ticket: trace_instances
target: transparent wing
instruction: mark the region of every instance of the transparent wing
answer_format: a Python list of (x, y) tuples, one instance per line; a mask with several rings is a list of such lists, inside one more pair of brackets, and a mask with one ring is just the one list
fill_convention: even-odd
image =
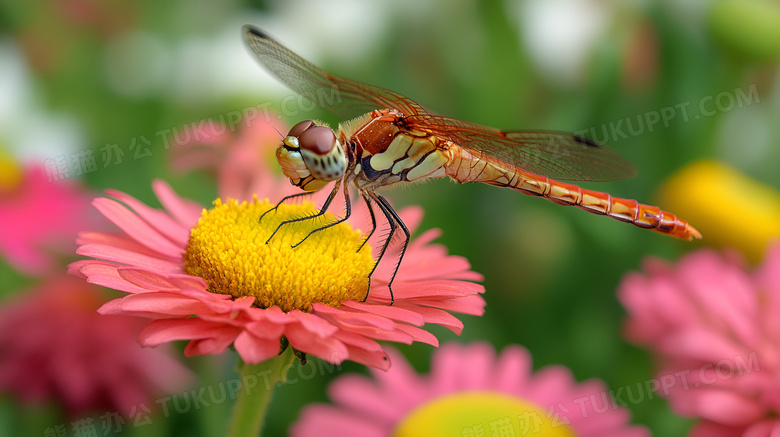
[(429, 113), (423, 107), (405, 96), (382, 88), (334, 76), (329, 74), (285, 47), (257, 28), (248, 25), (243, 27), (244, 38), (261, 63), (273, 74), (294, 91), (316, 104), (321, 108), (335, 115), (348, 119), (356, 117), (377, 109), (396, 109), (406, 115)]
[(620, 179), (634, 176), (636, 172), (633, 166), (615, 152), (584, 137), (560, 132), (504, 131), (433, 114), (409, 98), (390, 90), (330, 75), (285, 47), (255, 27), (245, 25), (242, 32), (249, 46), (263, 65), (273, 74), (294, 91), (332, 114), (349, 119), (377, 109), (395, 109), (406, 115), (403, 128), (424, 132), (444, 138), (479, 155), (495, 158), (511, 166), (554, 179), (574, 181), (603, 181)]
[(477, 155), (486, 155), (518, 168), (554, 179), (572, 181), (606, 181), (633, 177), (636, 173), (635, 167), (615, 152), (587, 138), (569, 133), (549, 131), (504, 131), (452, 118), (429, 114), (422, 114), (404, 118), (405, 126), (411, 130), (423, 131), (447, 139)]

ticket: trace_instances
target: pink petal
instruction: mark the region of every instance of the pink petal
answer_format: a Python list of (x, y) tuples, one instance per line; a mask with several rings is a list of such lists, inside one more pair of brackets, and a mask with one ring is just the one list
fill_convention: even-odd
[(448, 299), (424, 298), (417, 298), (409, 299), (409, 301), (421, 305), (438, 308), (444, 310), (478, 316), (484, 314), (485, 300), (480, 296), (476, 295), (466, 296), (467, 297)]
[(177, 195), (168, 184), (161, 180), (155, 180), (152, 184), (152, 188), (160, 202), (164, 207), (183, 227), (190, 228), (195, 226), (203, 210), (203, 207), (194, 202), (182, 198)]
[[(425, 231), (414, 240), (410, 245), (409, 252), (420, 250), (424, 250), (426, 245), (430, 243), (441, 236), (443, 232), (440, 229), (434, 228)], [(439, 248), (444, 248), (444, 246), (439, 246)]]
[(780, 437), (780, 420), (776, 419), (764, 419), (747, 427), (747, 428), (744, 432), (743, 437)]
[[(379, 390), (374, 382), (365, 377), (357, 375), (347, 375), (337, 379), (328, 388), (328, 394), (331, 399), (361, 416), (374, 418), (381, 422), (392, 424), (396, 422), (399, 415), (405, 412), (400, 411), (388, 402), (388, 393)], [(393, 372), (385, 372), (389, 374)]]
[[(288, 314), (300, 323), (303, 328), (320, 338), (330, 337), (338, 331), (337, 327), (317, 315), (306, 313), (299, 310), (291, 310)], [(313, 305), (318, 305), (327, 306), (321, 304), (316, 303)]]
[(130, 293), (144, 293), (150, 291), (132, 284), (121, 278), (114, 264), (99, 261), (88, 260), (84, 261), (80, 261), (70, 265), (78, 269), (79, 276), (86, 277), (88, 282), (94, 284)]
[(275, 306), (268, 308), (264, 311), (257, 313), (257, 315), (273, 323), (280, 324), (284, 324), (297, 323), (297, 320), (290, 315), (282, 311), (279, 307), (275, 305)]
[(116, 269), (121, 278), (143, 289), (153, 291), (175, 291), (181, 288), (168, 281), (164, 275), (144, 269), (128, 267), (121, 267)]
[(189, 357), (200, 355), (220, 354), (227, 350), (230, 345), (234, 340), (234, 336), (228, 335), (221, 335), (211, 338), (196, 340), (191, 340), (184, 349), (184, 356)]
[(337, 319), (332, 322), (341, 328), (342, 331), (350, 332), (371, 338), (377, 340), (393, 341), (407, 344), (411, 344), (413, 340), (410, 335), (400, 330), (398, 325), (388, 330), (380, 329), (370, 325), (362, 325), (343, 324)]
[(98, 198), (93, 201), (93, 206), (111, 221), (119, 227), (135, 240), (148, 248), (167, 256), (172, 257), (180, 256), (184, 250), (183, 246), (177, 245), (164, 237), (140, 218), (118, 202), (114, 200), (106, 198)]
[(780, 340), (780, 317), (775, 316), (780, 313), (780, 242), (775, 241), (768, 250), (762, 265), (757, 272), (755, 280), (760, 296), (759, 298), (765, 303), (762, 308), (763, 314), (763, 319), (769, 334), (776, 342)]
[(111, 246), (97, 245), (92, 245), (82, 245), (77, 249), (76, 253), (80, 255), (117, 262), (122, 264), (146, 268), (155, 271), (161, 271), (181, 273), (181, 265), (164, 259), (152, 257), (135, 252), (129, 251)]
[(527, 350), (521, 347), (512, 345), (505, 348), (501, 353), (490, 376), (493, 382), (487, 382), (487, 386), (497, 391), (514, 392), (520, 392), (524, 391), (531, 371), (531, 357)]
[(193, 123), (183, 126), (182, 129), (190, 130), (191, 134), (186, 137), (186, 141), (181, 142), (175, 141), (174, 150), (179, 151), (189, 149), (198, 146), (207, 146), (213, 148), (219, 148), (227, 145), (228, 142), (231, 141), (231, 134), (228, 133), (228, 126), (222, 123), (216, 122), (209, 120), (209, 123)]
[(391, 365), (391, 359), (382, 351), (370, 351), (362, 348), (358, 348), (347, 344), (349, 359), (357, 363), (361, 364), (382, 370), (388, 370)]
[(201, 288), (191, 289), (184, 288), (180, 292), (181, 295), (191, 298), (202, 303), (209, 310), (198, 314), (203, 317), (210, 315), (213, 313), (219, 314), (218, 319), (235, 318), (241, 312), (245, 312), (251, 308), (254, 301), (254, 297), (248, 296), (233, 299), (230, 296), (206, 291)]
[(439, 309), (416, 305), (411, 305), (403, 301), (396, 304), (398, 308), (404, 308), (419, 314), (423, 319), (425, 323), (437, 324), (446, 327), (455, 332), (460, 332), (463, 327), (463, 323), (454, 316), (447, 312)]
[(459, 367), (464, 370), (460, 377), (459, 386), (461, 390), (482, 390), (488, 386), (489, 379), (492, 375), (495, 356), (495, 350), (491, 344), (484, 342), (476, 342), (465, 346), (462, 351), (462, 361)]
[(261, 320), (248, 323), (245, 329), (251, 333), (255, 337), (266, 340), (271, 339), (275, 340), (277, 343), (277, 350), (279, 345), (279, 338), (284, 334), (284, 325), (278, 324), (265, 320)]
[(409, 336), (412, 341), (424, 343), (437, 347), (439, 346), (439, 342), (436, 336), (429, 332), (415, 326), (399, 324), (396, 327), (397, 330), (402, 332)]
[(448, 298), (469, 296), (484, 293), (484, 288), (482, 285), (468, 282), (442, 279), (437, 280), (419, 281), (412, 283), (401, 282), (395, 285), (393, 290), (396, 299), (411, 299), (420, 297), (429, 298), (429, 297), (438, 298), (443, 297)]
[(424, 215), (424, 211), (422, 207), (416, 205), (413, 205), (402, 208), (399, 212), (399, 215), (406, 225), (409, 230), (413, 233), (419, 226), (422, 220)]
[(171, 163), (171, 167), (175, 172), (180, 173), (201, 168), (206, 169), (214, 164), (215, 160), (219, 158), (219, 151), (211, 149), (186, 150), (186, 155), (182, 155), (174, 156)]
[[(183, 273), (177, 273), (165, 272), (165, 278), (180, 289), (185, 289), (190, 288), (195, 289), (206, 290), (208, 286), (207, 282), (202, 278)], [(131, 267), (126, 267), (122, 269), (130, 268)]]
[[(82, 279), (87, 279), (87, 276), (81, 273), (79, 270), (82, 267), (89, 264), (96, 263), (96, 260), (83, 260), (70, 263), (67, 267), (67, 274), (78, 277)], [(103, 265), (112, 266), (114, 264), (107, 263), (102, 263)]]
[[(561, 393), (566, 393), (569, 387), (574, 385), (574, 381), (570, 371), (562, 366), (548, 366), (538, 371), (530, 378), (527, 391), (529, 398), (534, 400), (538, 405), (555, 405), (556, 402), (560, 402), (559, 397)], [(595, 391), (599, 394), (596, 397), (600, 402), (590, 402), (585, 405), (591, 408), (599, 407), (603, 407), (601, 400), (603, 392), (608, 394), (604, 386), (600, 385), (599, 389)], [(589, 414), (596, 414), (591, 410)]]
[[(689, 434), (690, 437), (734, 437), (734, 436), (749, 437), (743, 432), (745, 431), (744, 427), (733, 427), (706, 421), (701, 421), (692, 428)], [(761, 433), (750, 437), (768, 437), (768, 433)]]
[(752, 284), (744, 271), (731, 264), (725, 262), (720, 255), (713, 251), (695, 252), (682, 260), (679, 269), (681, 279), (704, 312), (724, 321), (748, 347), (755, 347), (758, 335), (756, 325), (752, 323), (756, 316), (757, 310), (755, 295)]
[(393, 363), (391, 371), (379, 371), (375, 369), (369, 369), (373, 377), (377, 382), (381, 388), (383, 395), (387, 400), (388, 404), (398, 410), (395, 414), (403, 414), (407, 413), (410, 406), (416, 405), (428, 399), (429, 395), (424, 389), (426, 383), (423, 378), (419, 376), (413, 368), (400, 352), (392, 348), (387, 351)]
[(345, 360), (350, 358), (348, 349), (343, 343), (334, 337), (322, 338), (317, 338), (299, 324), (291, 324), (286, 326), (285, 330), (285, 334), (291, 346), (298, 350), (321, 358), (330, 363), (337, 364)]
[(121, 192), (114, 190), (105, 190), (108, 195), (117, 199), (124, 203), (134, 210), (139, 216), (161, 233), (181, 247), (184, 247), (188, 243), (190, 234), (190, 228), (184, 227), (172, 219), (170, 215), (160, 210), (154, 209), (137, 200), (133, 197)]
[(732, 392), (728, 392), (712, 390), (706, 391), (708, 392), (699, 394), (696, 408), (702, 418), (711, 420), (727, 425), (745, 425), (757, 420), (765, 414), (765, 409), (754, 400), (747, 399)]
[(352, 301), (347, 301), (342, 304), (342, 308), (351, 308), (363, 312), (378, 315), (386, 318), (411, 324), (417, 326), (421, 326), (426, 322), (420, 314), (413, 311), (396, 306), (378, 305), (368, 303)]
[(181, 340), (206, 339), (218, 338), (229, 339), (228, 344), (234, 340), (237, 335), (241, 332), (241, 329), (235, 327), (212, 323), (194, 318), (189, 318), (185, 319), (165, 319), (155, 320), (149, 323), (141, 332), (138, 337), (138, 342), (144, 346), (154, 346), (172, 341)]
[(742, 354), (743, 349), (718, 333), (712, 331), (706, 327), (693, 327), (688, 329), (677, 331), (667, 336), (659, 345), (661, 350), (669, 354), (679, 357), (683, 359), (688, 358), (698, 360), (707, 363), (714, 363), (724, 359), (732, 359), (737, 356)]
[(380, 352), (385, 353), (380, 344), (373, 340), (364, 336), (343, 330), (339, 330), (335, 335), (336, 338), (348, 345), (374, 352)]
[(375, 341), (358, 334), (341, 330), (334, 336), (341, 341), (348, 347), (350, 360), (383, 370), (390, 369), (390, 359), (380, 345)]
[(335, 407), (324, 405), (314, 405), (304, 410), (301, 418), (290, 428), (290, 435), (294, 437), (323, 436), (350, 436), (373, 437), (387, 437), (387, 427), (375, 422), (374, 417), (362, 417)]
[(459, 378), (461, 371), (460, 363), (463, 357), (462, 346), (456, 343), (447, 343), (439, 348), (432, 358), (430, 376), (430, 389), (431, 393), (437, 395), (459, 391), (461, 387)]
[(157, 258), (161, 256), (158, 252), (151, 250), (145, 246), (138, 243), (124, 234), (110, 234), (91, 232), (80, 232), (76, 241), (80, 245), (95, 245), (110, 246), (128, 251), (135, 252), (152, 257)]
[[(0, 253), (6, 254), (6, 260), (20, 270), (32, 274), (41, 274), (51, 268), (52, 263), (51, 256), (41, 251), (33, 245), (21, 238), (17, 238), (3, 235), (0, 239)], [(3, 226), (9, 226), (4, 223)]]
[(271, 358), (279, 354), (279, 337), (272, 339), (259, 338), (246, 331), (242, 331), (236, 338), (234, 342), (236, 350), (244, 361), (251, 364), (256, 364)]
[(103, 305), (99, 311), (102, 314), (121, 314), (166, 317), (185, 317), (196, 314), (210, 313), (209, 308), (201, 302), (182, 295), (178, 293), (160, 292), (144, 293), (129, 295), (122, 298), (113, 300)]
[(347, 324), (354, 325), (370, 325), (382, 330), (389, 330), (396, 326), (394, 322), (386, 318), (365, 313), (361, 314), (335, 308), (321, 303), (315, 302), (313, 305), (314, 313), (320, 315), (326, 315), (331, 318), (331, 322), (343, 325)]

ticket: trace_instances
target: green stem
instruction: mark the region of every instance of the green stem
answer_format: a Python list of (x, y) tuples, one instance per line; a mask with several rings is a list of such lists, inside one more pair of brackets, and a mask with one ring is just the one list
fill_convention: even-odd
[(291, 348), (287, 348), (281, 355), (257, 364), (242, 363), (239, 367), (239, 373), (241, 380), (241, 388), (238, 392), (228, 430), (227, 437), (255, 437), (260, 436), (265, 416), (275, 388), (283, 384), (287, 373), (294, 358)]

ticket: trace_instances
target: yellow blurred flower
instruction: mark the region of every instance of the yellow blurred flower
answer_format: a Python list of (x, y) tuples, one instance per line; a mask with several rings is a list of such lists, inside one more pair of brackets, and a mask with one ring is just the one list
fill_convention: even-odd
[(13, 157), (5, 152), (0, 147), (0, 193), (13, 191), (20, 185), (22, 178), (22, 172), (20, 167), (16, 162)]
[(752, 262), (759, 261), (766, 250), (767, 244), (773, 239), (780, 239), (780, 192), (751, 178), (724, 164), (708, 160), (696, 162), (684, 168), (669, 178), (662, 187), (660, 193), (660, 203), (670, 210), (673, 210), (698, 228), (704, 237), (704, 241), (711, 245), (736, 247)]

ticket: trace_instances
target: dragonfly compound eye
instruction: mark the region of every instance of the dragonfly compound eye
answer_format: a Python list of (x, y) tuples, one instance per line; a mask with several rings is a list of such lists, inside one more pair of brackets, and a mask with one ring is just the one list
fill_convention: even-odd
[(307, 120), (298, 123), (289, 130), (288, 136), (298, 137), (306, 130), (313, 125), (313, 121)]
[(332, 181), (341, 178), (346, 170), (346, 157), (343, 149), (337, 140), (333, 131), (327, 127), (321, 126), (311, 126), (300, 134), (298, 138), (301, 154), (307, 167), (315, 178), (322, 181)]
[[(331, 129), (323, 126), (312, 126), (302, 132), (298, 137), (300, 147), (321, 156), (329, 153), (334, 148), (336, 141), (335, 135)], [(293, 128), (293, 130), (300, 126), (300, 123)]]

